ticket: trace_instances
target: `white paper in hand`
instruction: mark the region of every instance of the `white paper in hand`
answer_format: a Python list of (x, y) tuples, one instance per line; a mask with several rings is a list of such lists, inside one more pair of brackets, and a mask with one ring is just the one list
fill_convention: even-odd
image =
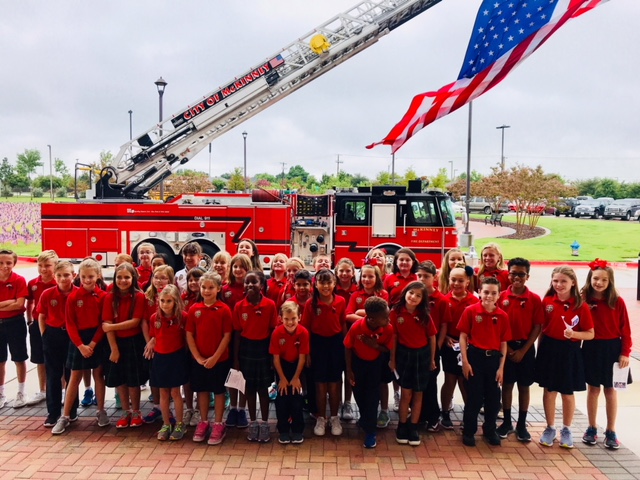
[(237, 389), (244, 394), (245, 392), (245, 388), (246, 382), (244, 377), (242, 373), (238, 370), (230, 369), (225, 383), (225, 387)]
[(613, 385), (614, 389), (619, 390), (627, 390), (627, 384), (629, 372), (629, 366), (624, 368), (620, 368), (619, 363), (615, 362), (613, 365)]

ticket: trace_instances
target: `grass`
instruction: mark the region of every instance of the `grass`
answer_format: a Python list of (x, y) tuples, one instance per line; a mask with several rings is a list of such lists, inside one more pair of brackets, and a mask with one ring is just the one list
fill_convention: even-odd
[[(18, 196), (14, 194), (14, 196), (5, 198), (6, 197), (0, 197), (0, 202), (7, 203), (51, 203), (50, 195), (46, 195), (40, 198), (32, 198), (27, 194), (23, 194)], [(54, 201), (55, 203), (62, 202), (76, 202), (75, 198), (71, 197), (65, 197), (61, 198), (55, 197)]]
[[(552, 232), (548, 235), (525, 240), (518, 240), (498, 238), (483, 238), (473, 240), (478, 253), (486, 243), (495, 242), (499, 244), (506, 259), (518, 256), (537, 261), (590, 261), (596, 258), (602, 258), (612, 262), (637, 261), (640, 245), (640, 222), (629, 222), (617, 220), (603, 221), (545, 216), (540, 218), (538, 226), (547, 228)], [(576, 240), (580, 245), (579, 256), (572, 256), (570, 246)], [(515, 216), (504, 218), (515, 221)]]
[(0, 243), (0, 249), (6, 249), (14, 251), (18, 256), (29, 257), (37, 257), (42, 251), (41, 243), (33, 243), (27, 244), (21, 241), (17, 244), (4, 243)]

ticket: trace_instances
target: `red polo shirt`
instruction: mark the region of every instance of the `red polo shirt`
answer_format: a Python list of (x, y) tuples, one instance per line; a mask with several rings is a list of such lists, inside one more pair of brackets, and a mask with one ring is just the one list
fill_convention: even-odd
[(244, 288), (244, 284), (242, 283), (240, 284), (227, 284), (223, 285), (220, 296), (220, 299), (233, 311), (235, 305), (243, 299), (245, 295)]
[(439, 333), (441, 325), (445, 322), (448, 326), (451, 322), (451, 311), (452, 309), (450, 304), (446, 297), (439, 290), (435, 290), (429, 297), (429, 304), (430, 314), (437, 332)]
[(621, 355), (629, 357), (631, 353), (632, 342), (629, 317), (625, 303), (622, 297), (618, 297), (615, 308), (610, 308), (606, 301), (593, 299), (588, 302), (590, 308), (594, 326), (595, 335), (594, 339), (601, 340), (621, 339), (622, 343)]
[[(186, 326), (186, 331), (194, 335), (197, 350), (203, 357), (208, 358), (214, 355), (218, 348), (225, 334), (233, 332), (232, 317), (232, 312), (226, 304), (218, 300), (213, 304), (208, 306), (201, 302), (194, 304), (189, 311)], [(223, 361), (229, 359), (229, 350), (227, 347), (218, 360)]]
[(479, 302), (480, 301), (476, 296), (469, 292), (467, 292), (467, 296), (463, 299), (457, 300), (450, 291), (445, 297), (451, 307), (451, 323), (449, 323), (447, 330), (447, 335), (455, 339), (459, 339), (459, 331), (457, 328), (458, 323), (465, 309), (469, 306)]
[[(27, 283), (24, 277), (12, 272), (6, 281), (0, 281), (0, 301), (15, 300), (22, 298), (27, 299), (29, 295), (27, 287)], [(10, 311), (0, 311), (0, 319), (6, 319), (15, 317), (22, 314), (26, 311), (26, 300), (25, 302), (25, 306), (19, 309)]]
[(389, 293), (389, 304), (392, 306), (399, 302), (402, 292), (407, 285), (412, 282), (417, 280), (417, 274), (411, 274), (406, 277), (402, 276), (399, 272), (394, 274), (389, 274), (383, 281), (384, 289)]
[(578, 324), (572, 328), (575, 331), (587, 331), (594, 327), (589, 305), (584, 303), (577, 309), (575, 309), (575, 300), (572, 298), (566, 301), (559, 300), (557, 296), (548, 296), (543, 299), (543, 305), (545, 318), (542, 331), (544, 335), (559, 340), (569, 340), (575, 342), (581, 342), (581, 340), (573, 339), (567, 339), (563, 333), (577, 315)]
[(511, 336), (511, 340), (518, 341), (527, 340), (532, 330), (535, 325), (542, 325), (544, 321), (544, 315), (542, 305), (542, 301), (539, 296), (525, 287), (525, 292), (521, 295), (515, 295), (510, 285), (507, 290), (501, 293), (497, 306), (507, 313), (510, 322)]
[(497, 307), (494, 312), (489, 312), (483, 307), (481, 303), (476, 303), (465, 309), (456, 328), (462, 333), (466, 333), (468, 337), (468, 343), (478, 348), (486, 350), (500, 350), (501, 346), (501, 342), (505, 342), (511, 340), (511, 335), (508, 315)]
[(366, 318), (362, 318), (354, 323), (345, 336), (344, 343), (345, 347), (353, 350), (357, 357), (365, 361), (374, 361), (380, 356), (381, 352), (365, 344), (362, 339), (364, 337), (375, 339), (378, 345), (382, 345), (391, 350), (393, 346), (394, 330), (390, 324), (384, 327), (379, 328), (374, 331), (368, 326)]
[(27, 285), (28, 293), (27, 301), (31, 302), (31, 311), (32, 317), (37, 321), (36, 309), (41, 296), (44, 291), (57, 285), (54, 277), (50, 282), (43, 282), (40, 274), (38, 277), (29, 281)]
[(506, 290), (510, 284), (508, 270), (489, 269), (485, 269), (482, 274), (477, 275), (476, 288), (479, 292), (481, 287), (482, 281), (486, 278), (496, 278), (500, 283), (500, 292), (506, 291)]
[(148, 298), (147, 298), (145, 294), (144, 310), (143, 317), (145, 320), (150, 321), (152, 315), (156, 313), (157, 313), (158, 309), (157, 302), (157, 295), (155, 301)]
[(365, 289), (359, 289), (353, 293), (350, 298), (345, 312), (346, 315), (355, 314), (357, 310), (364, 309), (364, 305), (367, 299), (373, 296), (376, 296), (382, 298), (388, 302), (389, 296), (387, 291), (383, 290), (370, 294), (366, 293)]
[(39, 315), (41, 314), (45, 316), (45, 324), (50, 327), (55, 328), (66, 328), (66, 303), (69, 296), (72, 292), (78, 289), (78, 287), (73, 286), (68, 292), (63, 292), (57, 287), (47, 289), (42, 293), (34, 314)]
[(81, 286), (70, 294), (67, 300), (66, 309), (66, 327), (70, 338), (74, 345), (79, 346), (83, 344), (79, 331), (97, 328), (97, 329), (92, 341), (97, 344), (104, 338), (104, 332), (101, 326), (101, 320), (104, 297), (108, 294), (96, 287), (94, 291), (89, 291)]
[(334, 291), (335, 295), (341, 296), (345, 301), (345, 304), (348, 305), (350, 298), (354, 292), (355, 292), (359, 289), (358, 288), (357, 284), (352, 283), (347, 290), (344, 289), (337, 285)]
[(267, 297), (277, 303), (282, 290), (287, 282), (286, 277), (281, 280), (276, 280), (275, 277), (270, 277), (267, 283)]
[(254, 305), (245, 299), (237, 303), (233, 311), (233, 326), (234, 330), (239, 331), (242, 337), (252, 340), (262, 340), (270, 337), (273, 330), (277, 325), (277, 313), (275, 303), (271, 300), (263, 296), (258, 305)]
[(430, 316), (423, 325), (420, 323), (420, 319), (416, 312), (411, 313), (405, 308), (399, 309), (393, 308), (390, 314), (390, 323), (393, 327), (397, 335), (398, 343), (408, 348), (423, 348), (429, 344), (429, 337), (437, 335), (437, 331)]
[(151, 316), (149, 328), (149, 332), (150, 338), (155, 338), (156, 340), (154, 351), (161, 354), (171, 354), (185, 348), (186, 342), (185, 343), (184, 327), (187, 316), (187, 312), (182, 312), (182, 318), (170, 317), (166, 317), (162, 314), (159, 315), (155, 313)]
[(187, 290), (181, 294), (181, 298), (183, 302), (185, 310), (188, 311), (194, 304), (198, 303), (198, 293), (193, 292), (189, 290)]
[(138, 277), (138, 284), (143, 291), (147, 288), (150, 283), (153, 274), (153, 270), (151, 266), (146, 267), (141, 265), (137, 267)]
[(292, 363), (298, 362), (300, 354), (308, 355), (310, 352), (310, 336), (308, 330), (301, 325), (298, 325), (294, 333), (290, 334), (283, 325), (279, 325), (273, 332), (270, 343), (269, 352), (272, 355), (279, 355), (282, 360)]
[(330, 305), (320, 301), (319, 300), (315, 308), (311, 299), (306, 303), (302, 317), (302, 325), (312, 333), (325, 337), (331, 337), (343, 332), (346, 320), (345, 317), (346, 304), (342, 297), (334, 295), (333, 301)]
[[(141, 320), (143, 318), (146, 304), (146, 299), (141, 291), (134, 294), (127, 294), (120, 297), (117, 312), (114, 309), (115, 292), (107, 293), (103, 304), (102, 317), (103, 322), (119, 323), (136, 318)], [(112, 332), (119, 338), (127, 338), (135, 336), (142, 332), (140, 324), (138, 326), (124, 330), (119, 330)]]

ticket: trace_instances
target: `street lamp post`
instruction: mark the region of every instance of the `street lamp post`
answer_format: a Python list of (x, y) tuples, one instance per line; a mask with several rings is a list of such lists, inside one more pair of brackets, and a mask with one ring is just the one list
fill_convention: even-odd
[(49, 155), (50, 175), (50, 194), (52, 202), (54, 200), (53, 187), (53, 181), (52, 154), (51, 145), (47, 145), (49, 150)]
[(510, 126), (504, 124), (495, 128), (502, 130), (501, 135), (501, 171), (504, 172), (505, 170), (505, 166), (504, 145), (504, 133), (505, 129), (510, 128)]
[(130, 138), (130, 142), (132, 139), (132, 117), (133, 111), (131, 110), (128, 111), (129, 117), (129, 122)]
[(248, 134), (245, 130), (242, 132), (244, 147), (244, 190), (246, 194), (248, 192), (247, 179), (247, 142), (246, 142)]
[[(161, 138), (163, 134), (162, 124), (163, 116), (163, 96), (167, 83), (161, 76), (157, 81), (154, 82), (157, 88), (158, 93), (159, 97), (159, 138)], [(160, 197), (163, 202), (164, 200), (164, 180), (162, 180), (160, 184)]]

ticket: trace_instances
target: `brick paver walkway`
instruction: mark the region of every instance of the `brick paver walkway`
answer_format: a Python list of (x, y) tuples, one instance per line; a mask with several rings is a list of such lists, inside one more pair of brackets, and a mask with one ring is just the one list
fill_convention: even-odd
[[(191, 441), (192, 427), (187, 438), (178, 442), (159, 442), (154, 438), (158, 426), (146, 425), (138, 429), (116, 430), (114, 426), (102, 429), (94, 423), (95, 408), (82, 410), (80, 419), (61, 436), (52, 436), (50, 430), (42, 427), (44, 407), (15, 410), (7, 406), (0, 411), (0, 478), (99, 479), (172, 479), (285, 480), (324, 479), (328, 480), (466, 478), (477, 479), (640, 479), (640, 458), (623, 447), (616, 451), (606, 450), (601, 443), (591, 448), (579, 441), (587, 419), (577, 411), (574, 427), (576, 448), (567, 451), (556, 444), (550, 449), (537, 443), (544, 426), (541, 409), (532, 407), (530, 429), (534, 441), (527, 444), (520, 443), (512, 436), (499, 447), (491, 447), (478, 437), (477, 448), (463, 447), (459, 429), (435, 433), (422, 432), (422, 443), (418, 448), (396, 444), (392, 424), (388, 430), (379, 432), (377, 449), (367, 450), (362, 447), (362, 436), (354, 424), (346, 425), (342, 437), (313, 437), (311, 423), (307, 426), (305, 443), (298, 445), (279, 445), (274, 432), (271, 442), (266, 444), (248, 443), (245, 430), (232, 429), (221, 446), (197, 445)], [(462, 413), (457, 406), (452, 419), (460, 421)], [(109, 407), (109, 413), (116, 417), (119, 412)], [(270, 428), (275, 432), (275, 425), (273, 420)]]

